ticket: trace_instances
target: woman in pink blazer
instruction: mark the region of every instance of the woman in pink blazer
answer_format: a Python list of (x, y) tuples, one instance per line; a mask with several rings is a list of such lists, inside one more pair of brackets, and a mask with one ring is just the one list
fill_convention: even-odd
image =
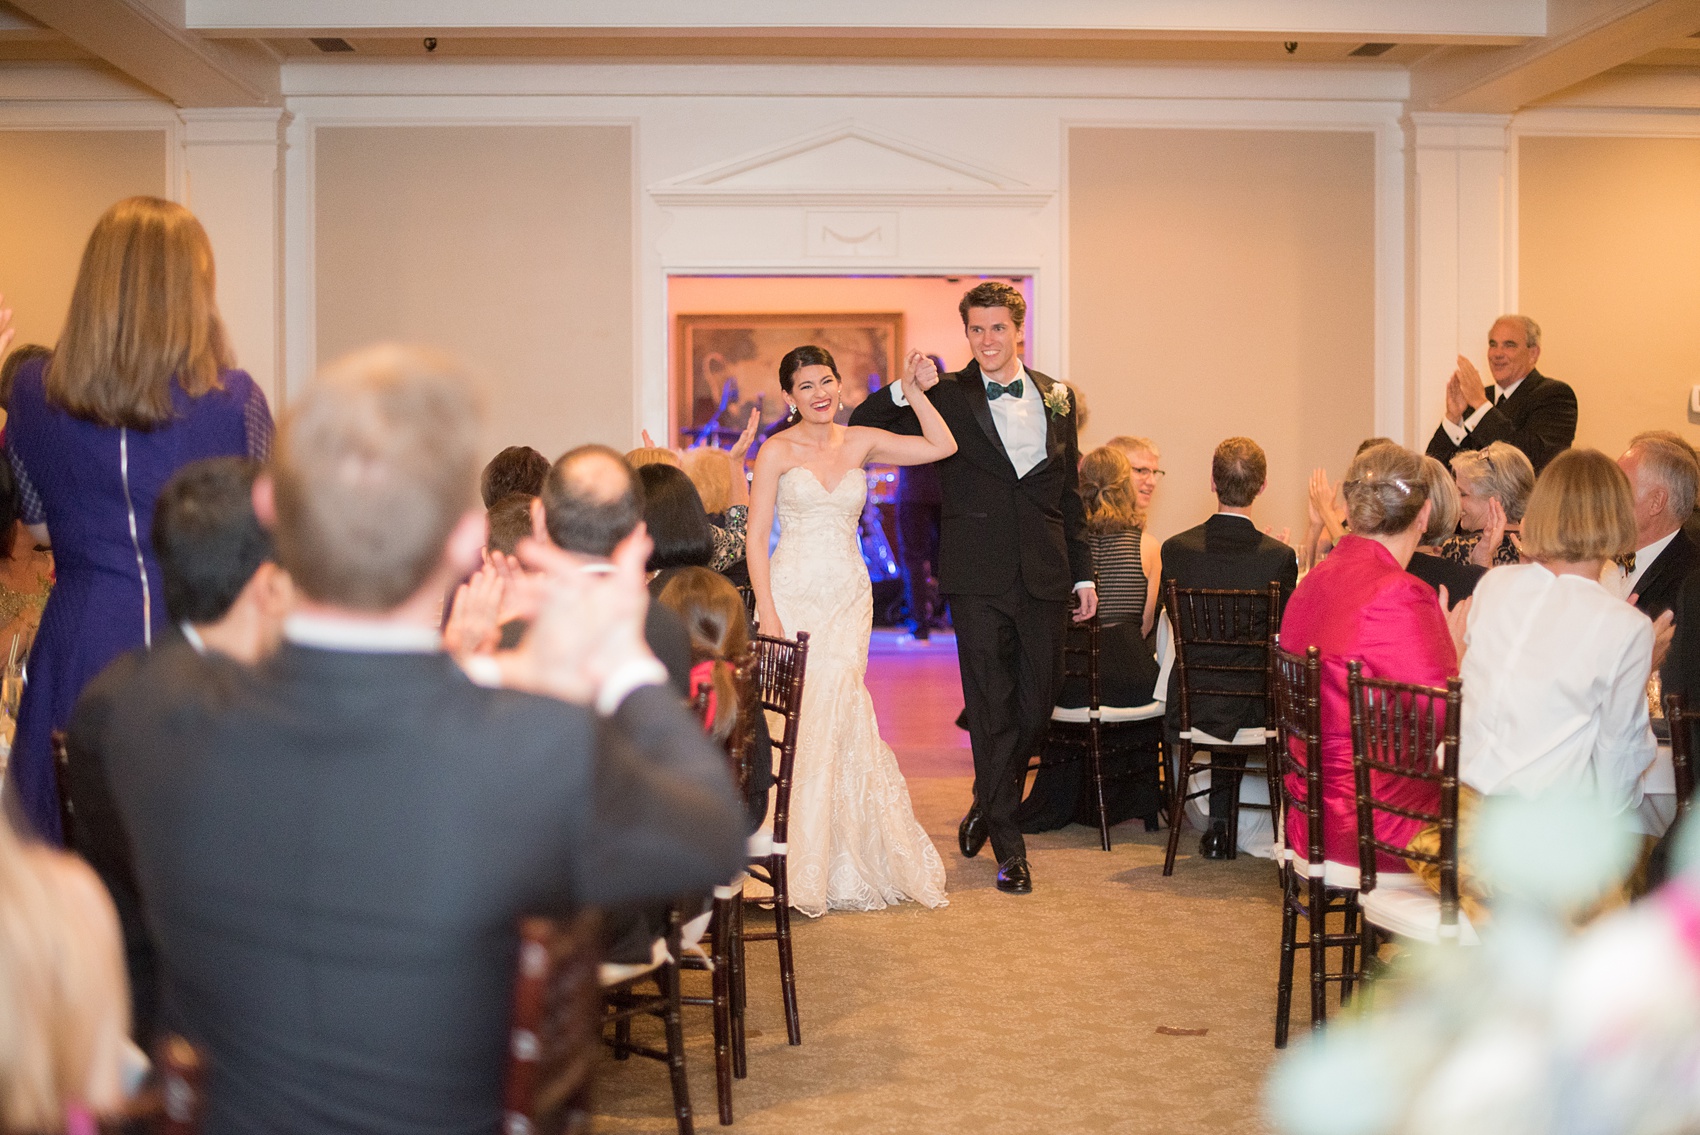
[[(1359, 453), (1343, 482), (1351, 532), (1299, 584), (1287, 606), (1280, 633), (1281, 649), (1302, 655), (1313, 644), (1321, 650), (1321, 762), (1325, 858), (1348, 868), (1339, 885), (1355, 885), (1358, 844), (1346, 665), (1351, 660), (1362, 661), (1365, 676), (1440, 687), (1458, 672), (1457, 652), (1437, 593), (1405, 569), (1427, 526), (1431, 509), (1418, 454), (1387, 442)], [(1400, 778), (1390, 799), (1430, 811), (1438, 805), (1436, 789)], [(1382, 813), (1377, 819), (1379, 837), (1400, 847), (1422, 827), (1420, 822)], [(1303, 814), (1289, 815), (1288, 847), (1304, 848), (1308, 840)], [(1408, 872), (1404, 860), (1384, 852), (1378, 858), (1378, 872)]]

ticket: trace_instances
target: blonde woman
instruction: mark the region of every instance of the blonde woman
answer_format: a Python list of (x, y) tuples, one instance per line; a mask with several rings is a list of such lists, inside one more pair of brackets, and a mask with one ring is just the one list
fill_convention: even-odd
[[(1119, 435), (1105, 443), (1105, 448), (1118, 449), (1128, 461), (1134, 495), (1134, 515), (1137, 527), (1142, 533), (1147, 529), (1149, 513), (1156, 490), (1167, 472), (1160, 467), (1160, 451), (1152, 440), (1143, 436)], [(1161, 578), (1160, 541), (1142, 547), (1142, 561), (1147, 579), (1153, 582)], [(1154, 622), (1156, 604), (1149, 604), (1143, 622), (1143, 633), (1150, 635)]]
[(0, 816), (0, 1130), (7, 1132), (48, 1132), (95, 1128), (88, 1117), (111, 1114), (123, 1103), (129, 1005), (116, 911), (96, 875), (78, 858), (21, 841), (4, 818)]
[(1473, 563), (1486, 568), (1521, 563), (1517, 540), (1525, 510), (1535, 483), (1534, 468), (1523, 452), (1504, 442), (1495, 442), (1482, 449), (1460, 452), (1451, 459), (1460, 501), (1459, 533), (1445, 539), (1440, 546), (1441, 554), (1460, 563)]
[(17, 375), (8, 408), (7, 449), (19, 486), (23, 519), (39, 543), (52, 542), (57, 578), (33, 646), (11, 759), (20, 802), (34, 831), (55, 845), (61, 840), (57, 791), (51, 771), (49, 734), (64, 727), (83, 685), (120, 653), (152, 642), (166, 620), (161, 578), (148, 537), (156, 497), (177, 468), (204, 457), (239, 456), (262, 462), (269, 456), (274, 425), (263, 393), (246, 372), (237, 370), (216, 306), (212, 249), (198, 220), (179, 205), (150, 196), (119, 201), (99, 219), (85, 249), (63, 331), (51, 359), (24, 365)]
[[(1100, 695), (1103, 706), (1142, 707), (1152, 702), (1159, 667), (1145, 637), (1153, 609), (1142, 547), (1144, 511), (1135, 474), (1123, 449), (1108, 444), (1085, 455), (1080, 464), (1079, 487), (1085, 510), (1086, 537), (1091, 548), (1099, 598), (1097, 615), (1101, 623)], [(1083, 761), (1041, 768), (1015, 816), (1024, 834), (1060, 829), (1071, 822), (1097, 824), (1096, 803)], [(1147, 830), (1154, 830), (1161, 805), (1157, 792), (1156, 764), (1153, 758), (1131, 778), (1118, 775), (1113, 785), (1106, 785), (1106, 803), (1112, 824), (1136, 815), (1147, 818)], [(1089, 704), (1085, 679), (1071, 675), (1066, 678), (1057, 705), (1078, 709)], [(1144, 456), (1155, 467), (1155, 454)]]

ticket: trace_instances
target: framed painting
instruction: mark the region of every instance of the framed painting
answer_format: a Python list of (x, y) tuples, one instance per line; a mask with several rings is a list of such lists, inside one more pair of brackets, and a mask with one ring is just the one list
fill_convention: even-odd
[(870, 393), (896, 377), (904, 342), (904, 315), (898, 312), (881, 313), (683, 314), (675, 316), (673, 406), (676, 445), (704, 443), (729, 446), (748, 419), (751, 406), (760, 407), (765, 432), (786, 417), (787, 406), (778, 381), (778, 365), (785, 354), (798, 346), (816, 345), (831, 353), (843, 382), (844, 417)]

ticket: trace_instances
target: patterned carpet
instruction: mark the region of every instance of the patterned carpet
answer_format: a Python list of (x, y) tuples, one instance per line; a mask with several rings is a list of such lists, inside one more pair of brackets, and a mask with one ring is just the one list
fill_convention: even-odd
[[(960, 703), (952, 644), (946, 638), (924, 651), (877, 642), (869, 677), (885, 732), (906, 769), (917, 814), (945, 855), (952, 903), (941, 911), (907, 907), (794, 922), (803, 1045), (787, 1046), (772, 945), (750, 947), (750, 1077), (735, 1086), (736, 1129), (753, 1133), (916, 1132), (997, 1135), (1042, 1131), (1251, 1133), (1265, 1131), (1259, 1097), (1270, 1060), (1279, 913), (1272, 865), (1246, 856), (1230, 863), (1199, 860), (1196, 834), (1185, 833), (1174, 877), (1161, 877), (1163, 833), (1145, 834), (1137, 821), (1114, 829), (1115, 850), (1099, 851), (1095, 831), (1078, 826), (1029, 839), (1036, 891), (1028, 897), (997, 893), (989, 850), (970, 862), (955, 850), (955, 827), (970, 795), (965, 737), (949, 725)], [(665, 1068), (651, 1061), (605, 1062), (598, 1093), (599, 1131), (673, 1132)], [(693, 1104), (700, 1130), (716, 1128), (711, 1032), (707, 1009), (685, 1010)], [(1207, 1030), (1204, 1035), (1166, 1035), (1158, 1029)]]

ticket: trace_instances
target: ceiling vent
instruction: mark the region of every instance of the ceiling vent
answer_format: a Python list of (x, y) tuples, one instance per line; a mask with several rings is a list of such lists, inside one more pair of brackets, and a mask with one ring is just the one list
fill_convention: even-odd
[(1393, 43), (1366, 43), (1361, 45), (1348, 54), (1353, 57), (1377, 57), (1398, 46)]
[(344, 39), (337, 37), (310, 37), (310, 41), (323, 53), (346, 53), (355, 51), (354, 46)]

